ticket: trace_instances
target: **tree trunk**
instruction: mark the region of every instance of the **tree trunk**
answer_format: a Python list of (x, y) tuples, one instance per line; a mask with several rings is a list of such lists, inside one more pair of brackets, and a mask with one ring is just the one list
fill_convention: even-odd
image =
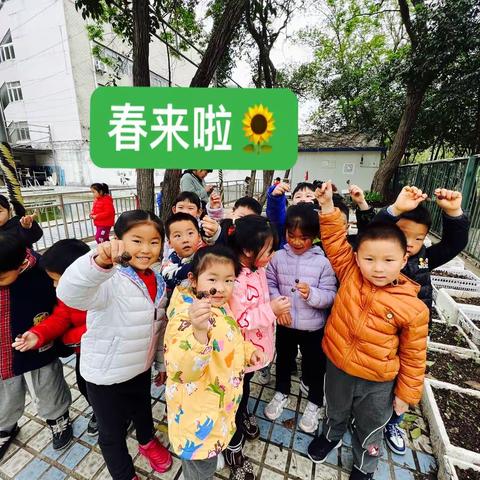
[(266, 200), (267, 191), (270, 186), (271, 186), (274, 174), (274, 170), (264, 170), (263, 173), (263, 185), (262, 194), (261, 194), (259, 199), (259, 203), (263, 206)]
[(256, 180), (256, 170), (251, 170), (250, 175), (250, 183), (248, 186), (246, 193), (246, 195), (252, 197), (254, 196)]
[[(230, 0), (227, 5), (221, 18), (214, 26), (207, 48), (197, 71), (190, 84), (190, 87), (208, 87), (213, 78), (218, 65), (229, 45), (233, 34), (240, 21), (246, 5), (248, 4), (248, 0)], [(174, 200), (179, 192), (181, 170), (166, 170), (164, 178), (164, 186), (162, 200), (161, 218), (164, 220), (170, 215)]]
[(406, 104), (389, 153), (375, 174), (372, 184), (371, 190), (380, 192), (385, 200), (388, 200), (392, 192), (389, 190), (390, 182), (404, 154), (412, 131), (415, 125), (422, 102), (426, 91), (426, 87), (417, 88), (410, 83), (407, 87)]
[[(149, 24), (150, 20), (149, 13), (149, 0), (133, 0), (133, 11), (134, 35), (133, 38), (133, 86), (150, 86), (149, 59)], [(145, 210), (154, 211), (154, 169), (137, 169), (137, 193), (139, 200), (140, 208)]]
[(289, 179), (291, 169), (286, 169), (288, 170), (285, 170), (284, 177), (282, 178), (286, 179)]

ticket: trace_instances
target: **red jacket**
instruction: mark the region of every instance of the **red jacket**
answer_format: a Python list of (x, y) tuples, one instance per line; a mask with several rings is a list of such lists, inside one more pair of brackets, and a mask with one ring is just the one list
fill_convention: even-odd
[(69, 307), (60, 300), (58, 302), (50, 316), (34, 327), (28, 330), (37, 335), (39, 339), (35, 348), (40, 348), (58, 337), (62, 336), (62, 341), (65, 345), (74, 346), (78, 352), (82, 335), (86, 332), (86, 312)]
[(104, 195), (94, 200), (91, 215), (95, 215), (96, 217), (94, 220), (94, 225), (100, 227), (112, 227), (115, 222), (115, 210), (112, 197), (109, 195)]

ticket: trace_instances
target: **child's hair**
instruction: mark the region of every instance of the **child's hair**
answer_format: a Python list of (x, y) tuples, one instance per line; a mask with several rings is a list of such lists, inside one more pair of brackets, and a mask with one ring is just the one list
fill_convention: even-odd
[(313, 204), (305, 203), (302, 203), (290, 206), (287, 210), (285, 227), (287, 231), (292, 231), (299, 228), (303, 235), (307, 236), (313, 239), (319, 237), (319, 228), (320, 230), (318, 213), (315, 209)]
[(63, 239), (53, 244), (42, 256), (40, 260), (40, 266), (45, 270), (62, 275), (69, 266), (76, 260), (90, 251), (90, 249), (88, 245), (82, 241), (77, 239)]
[(117, 238), (121, 239), (125, 233), (135, 226), (145, 224), (150, 224), (154, 226), (159, 234), (160, 237), (163, 241), (164, 235), (164, 227), (162, 222), (159, 217), (152, 212), (143, 210), (130, 210), (132, 211), (123, 212), (118, 218), (114, 226), (114, 232)]
[(232, 263), (236, 278), (240, 273), (242, 267), (237, 257), (231, 248), (220, 244), (200, 248), (194, 255), (191, 266), (191, 272), (196, 280), (200, 274), (213, 264), (218, 263)]
[(26, 246), (22, 240), (17, 236), (7, 232), (0, 232), (0, 272), (2, 273), (18, 269), (25, 260), (27, 252)]
[(308, 182), (301, 182), (299, 183), (298, 183), (292, 193), (292, 198), (294, 197), (297, 192), (305, 190), (311, 190), (313, 192), (315, 192), (315, 188), (313, 184)]
[(103, 195), (107, 195), (110, 193), (108, 185), (104, 183), (94, 183), (89, 187), (92, 189), (96, 191), (100, 194)]
[(339, 194), (338, 193), (334, 193), (332, 197), (333, 203), (335, 207), (339, 208), (339, 209), (346, 217), (348, 223), (349, 217), (349, 209), (345, 202), (343, 197)]
[(226, 220), (228, 236), (228, 244), (233, 250), (238, 257), (246, 251), (252, 251), (255, 259), (263, 247), (268, 238), (273, 238), (273, 244), (272, 249), (276, 251), (278, 244), (278, 238), (276, 230), (268, 219), (259, 215), (248, 215), (234, 220)]
[(416, 208), (410, 211), (401, 214), (400, 217), (402, 219), (410, 220), (416, 223), (421, 224), (427, 226), (428, 230), (430, 230), (432, 223), (432, 218), (429, 210), (423, 205), (419, 204)]
[(10, 202), (7, 197), (3, 196), (5, 195), (0, 195), (0, 206), (10, 211), (11, 205), (16, 215), (23, 217), (26, 213), (24, 206), (20, 203), (16, 201)]
[(260, 203), (255, 199), (253, 197), (245, 196), (240, 198), (236, 201), (234, 205), (233, 210), (235, 210), (240, 207), (244, 207), (248, 208), (258, 215), (261, 215), (262, 211), (262, 207)]
[(281, 180), (281, 178), (280, 177), (276, 177), (275, 180), (276, 181), (280, 182)]
[(379, 222), (374, 221), (366, 226), (358, 235), (356, 251), (358, 251), (362, 243), (368, 240), (391, 240), (397, 242), (401, 247), (404, 253), (407, 251), (407, 241), (405, 236), (401, 229), (396, 224)]
[(193, 192), (187, 191), (182, 191), (177, 197), (174, 202), (174, 206), (178, 203), (183, 201), (187, 201), (191, 203), (196, 205), (198, 209), (201, 209), (202, 205), (201, 206), (201, 201), (197, 194)]
[(170, 233), (171, 225), (177, 222), (183, 221), (187, 221), (191, 222), (196, 230), (200, 235), (200, 230), (198, 222), (196, 218), (189, 214), (182, 212), (177, 212), (179, 213), (172, 214), (167, 220), (165, 224), (165, 232), (168, 239), (170, 237)]

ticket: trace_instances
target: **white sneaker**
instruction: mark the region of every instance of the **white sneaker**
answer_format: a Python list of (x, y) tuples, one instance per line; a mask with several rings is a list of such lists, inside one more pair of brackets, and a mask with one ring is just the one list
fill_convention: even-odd
[(270, 382), (271, 376), (270, 372), (270, 368), (271, 367), (267, 366), (258, 371), (258, 383), (262, 385), (266, 385)]
[(299, 423), (299, 427), (306, 433), (313, 433), (318, 429), (319, 421), (320, 408), (316, 405), (311, 402), (308, 402), (303, 415), (302, 416)]
[(289, 401), (289, 396), (285, 395), (280, 392), (276, 392), (273, 398), (270, 402), (265, 408), (264, 412), (267, 418), (273, 421), (280, 417), (282, 413), (284, 408), (288, 405)]

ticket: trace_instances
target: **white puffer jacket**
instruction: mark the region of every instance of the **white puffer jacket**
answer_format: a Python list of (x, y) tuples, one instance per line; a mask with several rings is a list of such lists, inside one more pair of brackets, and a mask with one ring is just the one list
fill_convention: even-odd
[(145, 284), (138, 276), (132, 267), (118, 267), (106, 270), (99, 267), (93, 259), (94, 251), (77, 259), (63, 274), (57, 288), (57, 297), (70, 307), (87, 311), (87, 330), (81, 341), (81, 352), (80, 371), (86, 381), (99, 385), (107, 385), (124, 382), (144, 372), (150, 368), (156, 356), (157, 368), (164, 371), (163, 362), (163, 339), (166, 326), (165, 308), (167, 300), (165, 292), (165, 283), (160, 275), (156, 273), (157, 285), (156, 302), (152, 301)]

